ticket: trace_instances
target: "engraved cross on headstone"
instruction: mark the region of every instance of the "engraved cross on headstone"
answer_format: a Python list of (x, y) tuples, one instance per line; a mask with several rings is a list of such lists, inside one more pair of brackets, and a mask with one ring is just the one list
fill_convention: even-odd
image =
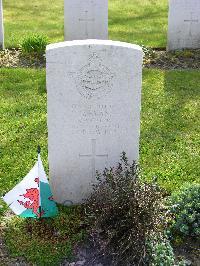
[(92, 140), (92, 153), (90, 154), (79, 154), (79, 157), (86, 157), (91, 158), (92, 171), (92, 175), (93, 179), (95, 178), (96, 174), (96, 157), (104, 157), (108, 158), (108, 154), (96, 154), (96, 139), (92, 139), (91, 142)]
[(79, 21), (81, 22), (85, 22), (85, 34), (87, 38), (88, 36), (88, 22), (93, 22), (96, 20), (94, 19), (89, 19), (88, 16), (88, 11), (85, 11), (85, 18), (81, 19), (80, 17)]
[(190, 19), (185, 19), (184, 22), (189, 22), (190, 24), (189, 35), (192, 36), (192, 27), (193, 23), (197, 23), (200, 21), (198, 19), (194, 19), (193, 14), (195, 13), (191, 12), (190, 15)]

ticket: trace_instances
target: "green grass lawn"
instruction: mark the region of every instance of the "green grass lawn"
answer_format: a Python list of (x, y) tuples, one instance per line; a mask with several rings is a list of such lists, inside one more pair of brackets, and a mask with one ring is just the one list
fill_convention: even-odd
[[(200, 154), (199, 150), (200, 142), (199, 112), (200, 94), (199, 71), (178, 71), (150, 70), (144, 69), (143, 74), (140, 155), (140, 161), (143, 177), (149, 180), (156, 176), (160, 185), (169, 192), (177, 190), (185, 183), (200, 182)], [(19, 69), (0, 68), (0, 133), (1, 141), (0, 154), (1, 158), (0, 179), (0, 196), (7, 192), (17, 184), (27, 173), (32, 167), (37, 159), (37, 145), (41, 146), (41, 153), (45, 168), (48, 174), (47, 145), (47, 124), (45, 70), (27, 69)], [(81, 207), (73, 207), (69, 208), (59, 206), (60, 212), (59, 216), (44, 222), (26, 219), (3, 217), (4, 212), (7, 208), (0, 198), (0, 234), (1, 232), (1, 220), (7, 224), (5, 239), (12, 256), (21, 256), (38, 265), (58, 265), (63, 257), (71, 258), (74, 244), (83, 239), (85, 234), (83, 214)], [(124, 41), (155, 47), (162, 47), (166, 46), (167, 22), (167, 6), (168, 0), (109, 0), (109, 39)], [(64, 26), (63, 21), (63, 0), (52, 1), (42, 0), (29, 1), (25, 0), (4, 0), (5, 38), (6, 47), (17, 47), (24, 36), (30, 33), (41, 33), (46, 34), (51, 42), (63, 41)]]
[(200, 129), (199, 125), (200, 117), (200, 82), (200, 71), (172, 71), (146, 70), (145, 69), (143, 79), (142, 115), (141, 124), (140, 163), (144, 173), (149, 179), (153, 176), (157, 177), (160, 184), (169, 191), (177, 190), (186, 182), (191, 182), (195, 181), (200, 182)]
[[(198, 110), (200, 92), (199, 75), (199, 71), (176, 71), (144, 70), (143, 81), (142, 113), (141, 130), (140, 162), (144, 173), (149, 178), (156, 175), (162, 185), (170, 191), (173, 189), (178, 189), (184, 182), (193, 181), (200, 175), (199, 132), (200, 134), (199, 123), (200, 115)], [(42, 149), (42, 156), (47, 171), (47, 140), (46, 109), (45, 70), (23, 69), (0, 69), (0, 86), (1, 104), (0, 108), (1, 126), (1, 162), (0, 187), (0, 194), (7, 191), (17, 184), (33, 165), (37, 157), (36, 150), (39, 143)]]
[[(148, 180), (157, 175), (159, 184), (169, 191), (177, 190), (186, 182), (200, 181), (200, 156), (199, 151), (200, 139), (199, 118), (200, 88), (198, 71), (176, 71), (144, 70), (143, 77), (143, 85), (141, 131), (140, 160), (143, 174)], [(36, 149), (39, 143), (42, 149), (42, 157), (47, 172), (48, 171), (47, 154), (46, 96), (45, 83), (45, 71), (32, 69), (2, 69), (0, 71), (0, 91), (1, 99), (0, 103), (1, 143), (1, 150), (0, 195), (2, 195), (13, 187), (26, 175), (37, 159)], [(56, 265), (65, 256), (71, 258), (73, 245), (84, 238), (84, 230), (80, 227), (83, 221), (81, 211), (73, 208), (60, 207), (61, 211), (60, 215), (43, 223), (22, 219), (16, 217), (10, 220), (6, 218), (7, 227), (5, 238), (12, 256), (21, 256), (38, 265)], [(0, 217), (6, 209), (5, 204), (0, 200)]]
[[(153, 47), (166, 47), (167, 25), (167, 8), (168, 0), (109, 0), (109, 39), (117, 40), (140, 44)], [(64, 21), (63, 0), (52, 1), (46, 0), (36, 0), (32, 1), (28, 0), (3, 0), (4, 8), (5, 32), (5, 43), (6, 47), (16, 47), (22, 38), (29, 33), (41, 33), (46, 34), (49, 38), (50, 42), (54, 42), (63, 41), (64, 37)]]

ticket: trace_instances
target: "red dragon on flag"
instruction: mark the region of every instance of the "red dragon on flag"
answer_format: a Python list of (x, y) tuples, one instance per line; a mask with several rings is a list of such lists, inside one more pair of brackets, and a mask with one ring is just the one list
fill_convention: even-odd
[(13, 212), (22, 217), (26, 218), (30, 217), (35, 218), (39, 218), (52, 217), (58, 214), (58, 210), (53, 198), (50, 186), (40, 157), (40, 153), (38, 150), (38, 160), (35, 165), (22, 181), (17, 185), (3, 197), (3, 200), (9, 205)]

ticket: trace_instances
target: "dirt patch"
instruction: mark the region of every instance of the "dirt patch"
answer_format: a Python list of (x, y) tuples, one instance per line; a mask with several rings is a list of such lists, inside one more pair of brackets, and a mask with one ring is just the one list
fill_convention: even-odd
[[(86, 242), (88, 243), (83, 244), (80, 246), (76, 247), (74, 252), (76, 256), (76, 260), (73, 262), (69, 262), (65, 260), (59, 265), (61, 266), (111, 266), (112, 264), (111, 260), (108, 259), (103, 256), (100, 252), (101, 248), (94, 245), (96, 244), (91, 241)], [(174, 251), (177, 263), (184, 260), (187, 266), (199, 266), (200, 264), (200, 240), (196, 240), (189, 238), (182, 244), (174, 247)]]
[(187, 50), (171, 52), (167, 52), (163, 50), (159, 51), (160, 50), (150, 50), (152, 49), (148, 50), (147, 51), (144, 58), (144, 67), (149, 68), (155, 68), (168, 70), (169, 69), (200, 69), (200, 49), (192, 50)]
[(195, 266), (199, 266), (200, 264), (200, 239), (196, 240), (191, 238), (187, 238), (183, 243), (179, 245), (174, 247), (174, 251), (177, 258), (183, 258), (186, 260), (187, 264), (188, 265)]
[(44, 56), (38, 56), (34, 55), (30, 56), (26, 56), (22, 54), (21, 50), (17, 49), (6, 49), (2, 51), (0, 51), (0, 68), (2, 67), (15, 68), (19, 67), (28, 68), (44, 68), (46, 64)]
[[(148, 68), (169, 69), (200, 69), (200, 49), (192, 50), (187, 50), (171, 52), (167, 52), (164, 50), (159, 50), (143, 47), (143, 50), (145, 54), (143, 63), (143, 67)], [(16, 49), (6, 49), (0, 52), (0, 67), (5, 67), (14, 68), (18, 67), (29, 68), (44, 68), (46, 65), (45, 56), (41, 56), (39, 57), (35, 55), (29, 56), (24, 56), (21, 51), (22, 50)]]
[(67, 260), (63, 260), (63, 262), (59, 265), (62, 266), (111, 266), (112, 264), (110, 259), (104, 257), (99, 251), (100, 251), (100, 247), (97, 247), (93, 241), (89, 240), (87, 242), (82, 244), (82, 245), (77, 246), (74, 250), (74, 255), (75, 253), (76, 259), (72, 262), (68, 262)]

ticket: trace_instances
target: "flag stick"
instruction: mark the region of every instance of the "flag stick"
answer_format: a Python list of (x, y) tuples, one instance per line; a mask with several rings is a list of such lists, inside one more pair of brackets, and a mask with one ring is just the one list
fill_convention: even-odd
[[(39, 219), (41, 222), (41, 218), (42, 210), (41, 206), (40, 191), (40, 177), (38, 172), (38, 177), (39, 181), (38, 185), (39, 187)], [(38, 155), (39, 157), (41, 150), (41, 148), (39, 144), (37, 150)], [(39, 166), (39, 159), (38, 162), (38, 169), (40, 169)]]
[(41, 146), (40, 148), (39, 144), (37, 150), (38, 154), (40, 154), (41, 150)]

